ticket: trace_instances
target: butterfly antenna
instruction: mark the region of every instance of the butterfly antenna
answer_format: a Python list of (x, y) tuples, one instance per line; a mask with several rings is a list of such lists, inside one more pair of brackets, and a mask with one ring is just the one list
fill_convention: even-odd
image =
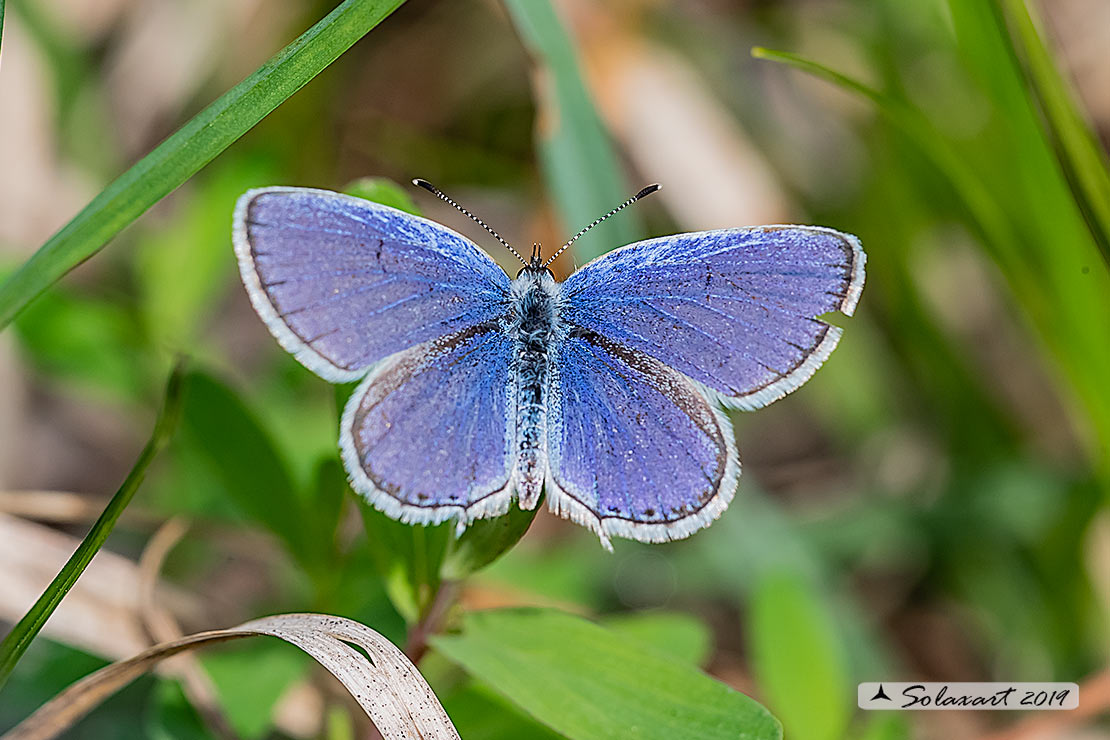
[(414, 178), (411, 183), (432, 193), (455, 208), (483, 228), (505, 247), (527, 267), (528, 262), (506, 241), (495, 231), (483, 221), (466, 209), (461, 206), (429, 182), (420, 178)]
[(554, 262), (557, 257), (561, 254), (583, 235), (593, 228), (612, 216), (641, 199), (659, 190), (662, 186), (656, 183), (645, 187), (636, 194), (618, 206), (594, 221), (582, 229), (555, 252), (543, 265), (545, 268)]

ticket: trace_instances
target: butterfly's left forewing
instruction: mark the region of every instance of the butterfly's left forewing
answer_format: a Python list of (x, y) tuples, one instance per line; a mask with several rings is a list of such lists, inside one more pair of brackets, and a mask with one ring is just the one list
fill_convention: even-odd
[(234, 241), (242, 278), (254, 306), (274, 336), (307, 367), (331, 382), (349, 382), (361, 378), (374, 363), (409, 347), (498, 318), (507, 311), (508, 279), (502, 269), (473, 243), (446, 227), (386, 206), (329, 191), (278, 187), (250, 191), (240, 198), (234, 216)]

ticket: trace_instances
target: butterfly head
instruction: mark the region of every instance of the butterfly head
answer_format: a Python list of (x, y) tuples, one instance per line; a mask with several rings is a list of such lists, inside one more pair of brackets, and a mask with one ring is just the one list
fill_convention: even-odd
[(517, 277), (525, 273), (539, 274), (546, 273), (553, 277), (553, 274), (547, 265), (551, 262), (545, 263), (542, 258), (540, 243), (534, 241), (530, 258), (525, 264), (523, 268), (518, 272)]

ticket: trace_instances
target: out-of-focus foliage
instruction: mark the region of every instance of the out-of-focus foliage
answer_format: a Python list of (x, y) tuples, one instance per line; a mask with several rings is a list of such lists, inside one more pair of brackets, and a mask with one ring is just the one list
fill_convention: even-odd
[[(1104, 74), (1110, 15), (1101, 0), (831, 0), (822, 3), (536, 2), (409, 2), (118, 237), (115, 244), (29, 304), (0, 343), (0, 488), (111, 493), (135, 462), (176, 353), (193, 356), (181, 429), (106, 547), (137, 559), (159, 520), (183, 514), (194, 526), (166, 562), (167, 602), (190, 629), (230, 625), (264, 613), (303, 610), (344, 614), (419, 652), (439, 633), (419, 664), (464, 738), (587, 737), (632, 712), (634, 691), (655, 697), (645, 666), (666, 666), (693, 693), (708, 691), (769, 737), (777, 731), (767, 714), (695, 667), (764, 704), (792, 738), (972, 738), (1022, 720), (1009, 714), (866, 716), (854, 708), (859, 680), (1085, 680), (1103, 675), (1110, 659), (1110, 302), (1105, 141), (1110, 137), (1110, 81)], [(594, 230), (571, 251), (577, 264), (635, 237), (719, 226), (739, 205), (715, 197), (758, 181), (776, 205), (758, 220), (818, 223), (858, 234), (869, 254), (867, 287), (837, 351), (806, 387), (764, 411), (733, 415), (744, 468), (737, 497), (720, 521), (685, 542), (653, 546), (619, 541), (609, 556), (587, 532), (544, 514), (517, 513), (455, 539), (450, 527), (405, 527), (361, 505), (349, 491), (336, 455), (337, 417), (350, 388), (331, 389), (281, 351), (252, 311), (238, 280), (228, 234), (234, 198), (251, 187), (282, 184), (340, 189), (429, 216), (469, 235), (512, 271), (512, 257), (455, 211), (406, 183), (425, 176), (518, 245), (540, 240), (548, 251), (647, 182), (662, 182), (662, 193)], [(6, 277), (108, 183), (335, 5), (321, 2), (141, 3), (15, 2), (4, 19), (0, 101), (0, 266)], [(365, 730), (306, 663), (289, 662), (263, 644), (249, 660), (236, 652), (203, 660), (226, 718), (243, 737), (360, 736)], [(212, 729), (175, 680), (147, 677), (96, 710), (71, 736), (210, 737)], [(0, 726), (6, 727), (109, 657), (64, 644), (48, 624), (0, 697)], [(169, 178), (126, 180), (134, 197), (101, 234), (115, 233), (197, 166)], [(583, 707), (597, 669), (627, 690), (600, 719)], [(611, 662), (586, 666), (592, 639)], [(4, 605), (13, 623), (27, 607)], [(249, 664), (268, 674), (254, 686)]]

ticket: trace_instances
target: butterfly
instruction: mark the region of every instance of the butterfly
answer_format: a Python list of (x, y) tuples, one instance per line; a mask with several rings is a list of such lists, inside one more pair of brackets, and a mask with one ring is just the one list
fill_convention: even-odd
[(536, 244), (527, 261), (492, 229), (424, 180), (414, 181), (477, 221), (524, 265), (514, 279), (469, 239), (435, 222), (374, 202), (324, 190), (280, 186), (251, 190), (238, 199), (232, 234), (241, 276), (253, 306), (275, 338), (307, 368), (333, 384), (360, 381), (342, 414), (338, 446), (353, 488), (388, 516), (413, 525), (455, 521), (460, 531), (475, 520), (505, 514), (514, 499), (523, 510), (535, 509), (543, 491), (550, 510), (594, 531), (607, 549), (613, 536), (655, 543), (684, 538), (716, 520), (732, 499), (741, 469), (731, 426), (721, 408), (757, 409), (800, 387), (828, 357), (841, 336), (841, 329), (818, 318), (831, 311), (852, 315), (864, 283), (865, 255), (856, 237), (823, 227), (779, 225), (685, 233), (637, 242), (602, 255), (558, 283), (549, 268), (554, 258), (591, 227), (659, 188), (651, 185), (581, 231), (545, 262)]

